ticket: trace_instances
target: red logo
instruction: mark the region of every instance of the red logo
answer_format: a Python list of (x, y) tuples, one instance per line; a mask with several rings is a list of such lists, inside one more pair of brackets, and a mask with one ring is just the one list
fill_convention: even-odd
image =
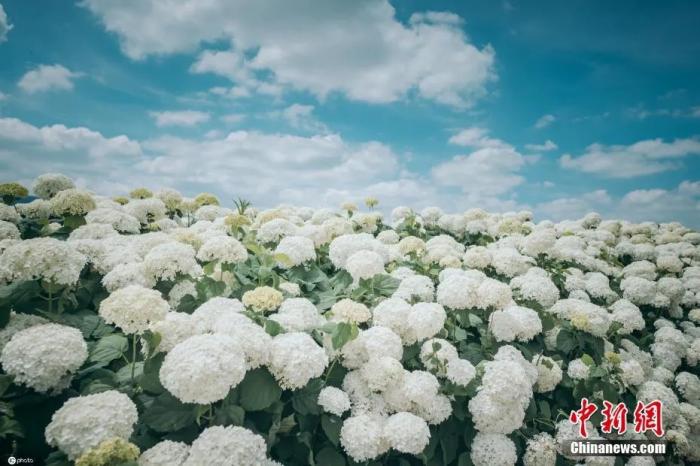
[[(633, 414), (634, 431), (641, 434), (651, 430), (657, 437), (662, 437), (664, 433), (662, 418), (662, 401), (654, 400), (647, 404), (638, 401)], [(615, 431), (620, 434), (624, 434), (627, 429), (627, 415), (629, 411), (624, 402), (614, 404), (608, 401), (603, 401), (603, 408), (601, 412), (603, 419), (600, 425), (602, 433), (611, 433)], [(589, 402), (587, 398), (582, 398), (580, 409), (571, 411), (569, 419), (572, 424), (578, 424), (580, 437), (588, 438), (586, 423), (598, 409), (596, 405)]]

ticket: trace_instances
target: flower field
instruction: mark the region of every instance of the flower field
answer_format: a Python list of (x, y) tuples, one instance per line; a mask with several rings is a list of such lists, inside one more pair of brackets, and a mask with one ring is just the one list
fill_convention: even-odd
[[(38, 176), (30, 190), (16, 183), (0, 184), (0, 445), (3, 454), (34, 459), (34, 464), (94, 466), (105, 465), (399, 465), (610, 465), (699, 464), (700, 455), (700, 234), (681, 225), (602, 220), (597, 214), (558, 223), (534, 220), (529, 212), (492, 214), (476, 208), (460, 213), (400, 207), (382, 216), (376, 198), (331, 209), (285, 206), (260, 211), (243, 200), (225, 201), (205, 192), (190, 199), (173, 190), (134, 189), (127, 197), (109, 198), (79, 189), (63, 174)], [(604, 432), (600, 409), (585, 422), (589, 438), (657, 439), (657, 433), (632, 429), (634, 406), (661, 401), (666, 456), (572, 457), (563, 444), (582, 435), (570, 416), (585, 398), (596, 405), (624, 403), (630, 409), (627, 432)]]

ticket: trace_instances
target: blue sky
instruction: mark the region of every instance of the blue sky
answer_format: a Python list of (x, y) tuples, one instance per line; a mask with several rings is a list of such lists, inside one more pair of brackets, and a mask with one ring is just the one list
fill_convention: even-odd
[(341, 202), (376, 195), (385, 207), (438, 205), (452, 212), (478, 206), (496, 211), (530, 209), (540, 218), (571, 219), (594, 209), (608, 217), (663, 221), (677, 220), (700, 227), (700, 50), (700, 6), (697, 2), (487, 1), (285, 1), (105, 0), (66, 1), (0, 0), (0, 168), (4, 178), (29, 182), (40, 173), (57, 170), (75, 178), (81, 186), (106, 194), (120, 194), (135, 186), (174, 187), (191, 196), (206, 189), (228, 200), (241, 195), (264, 207), (284, 202), (335, 207)]

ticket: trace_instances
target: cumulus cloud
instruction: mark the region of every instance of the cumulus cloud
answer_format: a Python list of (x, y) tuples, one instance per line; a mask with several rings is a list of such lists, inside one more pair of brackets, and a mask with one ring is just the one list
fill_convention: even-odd
[(700, 154), (700, 141), (696, 138), (676, 139), (670, 142), (664, 142), (661, 138), (640, 141), (631, 145), (617, 145), (607, 146), (600, 144), (593, 144), (587, 147), (583, 155), (577, 156), (566, 154), (560, 158), (560, 165), (565, 168), (612, 178), (629, 178), (679, 169), (683, 166), (681, 158), (688, 156)]
[(312, 133), (326, 133), (329, 131), (326, 125), (316, 119), (313, 113), (315, 107), (313, 105), (293, 104), (281, 110), (270, 112), (269, 116), (273, 118), (279, 118), (283, 120), (293, 128)]
[(124, 54), (134, 59), (142, 59), (150, 55), (197, 51), (202, 43), (228, 38), (232, 46), (227, 50), (204, 50), (192, 66), (192, 72), (218, 74), (231, 80), (235, 85), (227, 92), (231, 97), (260, 92), (273, 94), (284, 89), (305, 90), (322, 99), (332, 93), (341, 93), (353, 100), (381, 103), (395, 101), (414, 93), (422, 98), (457, 107), (465, 107), (485, 93), (485, 86), (495, 78), (494, 67), (495, 53), (489, 45), (479, 48), (471, 43), (462, 30), (461, 18), (451, 13), (435, 12), (415, 13), (406, 24), (398, 21), (393, 6), (386, 0), (336, 1), (306, 0), (299, 4), (281, 0), (253, 3), (240, 0), (214, 0), (203, 2), (192, 0), (165, 3), (155, 0), (127, 3), (104, 0), (85, 0), (82, 4), (99, 17), (107, 30), (118, 34)]
[[(44, 153), (50, 157), (61, 152), (65, 152), (77, 155), (82, 153), (94, 159), (101, 159), (114, 157), (121, 158), (130, 158), (141, 155), (141, 148), (139, 143), (123, 135), (108, 138), (99, 133), (84, 127), (69, 128), (60, 124), (49, 126), (37, 127), (15, 118), (0, 118), (0, 141), (17, 144), (29, 148), (39, 149), (39, 153)], [(23, 157), (16, 162), (27, 165), (32, 165)]]
[(191, 110), (186, 110), (184, 111), (169, 111), (151, 112), (150, 115), (155, 120), (157, 127), (174, 126), (178, 126), (191, 127), (206, 122), (210, 119), (209, 113)]
[(522, 183), (525, 179), (517, 173), (527, 161), (514, 147), (499, 139), (489, 137), (486, 129), (473, 127), (462, 130), (449, 139), (450, 143), (457, 145), (476, 149), (468, 154), (458, 155), (447, 161), (436, 165), (432, 170), (432, 177), (435, 182), (442, 185), (459, 187), (465, 194), (474, 196), (479, 195), (494, 196), (504, 194)]
[(34, 69), (24, 74), (18, 82), (18, 86), (25, 92), (30, 94), (52, 90), (72, 90), (74, 86), (73, 80), (82, 74), (73, 72), (62, 65), (58, 64), (53, 65), (40, 65)]
[(534, 127), (537, 129), (541, 129), (545, 128), (549, 126), (556, 121), (556, 117), (554, 115), (550, 114), (546, 114), (542, 116), (535, 122)]
[(526, 149), (531, 151), (538, 152), (552, 151), (558, 149), (558, 145), (551, 140), (547, 140), (542, 144), (526, 144), (525, 147)]
[(7, 41), (7, 35), (9, 31), (14, 27), (10, 24), (6, 13), (2, 5), (0, 3), (0, 43)]
[(620, 197), (613, 198), (604, 190), (598, 190), (575, 197), (564, 197), (541, 203), (534, 206), (534, 210), (539, 219), (551, 219), (556, 221), (567, 219), (579, 218), (590, 212), (598, 212), (606, 218), (616, 218), (639, 222), (644, 221), (668, 222), (679, 221), (692, 228), (700, 228), (700, 181), (683, 181), (676, 187), (672, 189), (641, 189), (630, 191)]

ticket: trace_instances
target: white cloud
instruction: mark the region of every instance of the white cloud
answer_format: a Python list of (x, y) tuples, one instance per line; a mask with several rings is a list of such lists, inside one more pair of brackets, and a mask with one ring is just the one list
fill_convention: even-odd
[(556, 121), (556, 117), (554, 115), (550, 114), (546, 114), (542, 116), (535, 122), (534, 127), (537, 129), (542, 129), (549, 126), (554, 122)]
[(630, 191), (620, 198), (613, 198), (604, 190), (599, 190), (587, 193), (577, 197), (565, 197), (538, 204), (533, 208), (539, 219), (551, 219), (555, 221), (579, 218), (590, 212), (598, 212), (606, 218), (615, 218), (638, 222), (647, 221), (665, 222), (680, 221), (687, 226), (695, 228), (700, 227), (700, 181), (684, 181), (673, 189), (642, 189)]
[(466, 195), (487, 197), (505, 194), (523, 182), (524, 178), (517, 173), (527, 160), (510, 145), (502, 140), (488, 137), (485, 129), (473, 127), (462, 130), (449, 139), (450, 143), (462, 146), (472, 147), (477, 149), (469, 154), (455, 156), (450, 160), (436, 165), (432, 170), (432, 178), (436, 183), (446, 186), (458, 186)]
[(150, 112), (151, 117), (154, 119), (158, 127), (171, 126), (180, 126), (191, 127), (206, 122), (210, 119), (209, 113), (191, 110), (186, 110), (184, 111), (172, 111)]
[(281, 0), (255, 3), (229, 0), (163, 2), (155, 0), (127, 3), (102, 0), (86, 0), (82, 3), (101, 19), (106, 29), (118, 35), (123, 52), (133, 59), (142, 59), (150, 55), (197, 51), (201, 43), (222, 39), (231, 40), (231, 49), (224, 51), (204, 50), (192, 67), (192, 72), (210, 72), (225, 76), (247, 92), (275, 93), (284, 88), (308, 91), (322, 99), (336, 91), (354, 100), (381, 103), (399, 100), (414, 92), (420, 97), (453, 106), (465, 107), (484, 94), (486, 84), (494, 79), (494, 50), (489, 46), (478, 48), (472, 44), (462, 30), (461, 18), (451, 13), (431, 12), (413, 14), (406, 25), (395, 18), (395, 10), (387, 0), (344, 1), (308, 0), (302, 5)]
[(526, 144), (525, 147), (528, 150), (538, 152), (550, 151), (558, 149), (558, 145), (551, 140), (547, 140), (542, 144)]
[(620, 145), (607, 146), (600, 144), (593, 144), (587, 147), (585, 153), (577, 157), (566, 154), (559, 159), (562, 167), (612, 178), (629, 178), (679, 169), (683, 166), (680, 159), (686, 156), (700, 154), (700, 141), (696, 138), (676, 139), (671, 142), (665, 142), (660, 138), (648, 140), (643, 140), (628, 146)]
[(273, 118), (281, 118), (293, 128), (312, 133), (328, 133), (329, 131), (326, 125), (316, 119), (313, 113), (315, 107), (311, 105), (293, 104), (281, 110), (270, 112), (269, 116)]
[(9, 31), (14, 27), (10, 24), (6, 13), (2, 5), (0, 3), (0, 43), (7, 41), (7, 35)]
[(236, 124), (241, 122), (246, 119), (246, 115), (237, 113), (233, 113), (225, 115), (224, 115), (220, 118), (223, 122), (231, 124)]
[(579, 218), (592, 211), (599, 211), (611, 203), (611, 199), (606, 190), (597, 190), (575, 197), (565, 197), (556, 199), (538, 204), (535, 209), (540, 219), (549, 219), (557, 221), (567, 219), (574, 219)]
[(0, 91), (0, 101), (6, 100), (8, 96), (8, 95)]
[(509, 145), (498, 139), (488, 137), (488, 130), (478, 127), (469, 127), (461, 130), (449, 138), (448, 142), (451, 144), (466, 147), (484, 148), (487, 147), (509, 147)]
[(41, 65), (23, 75), (17, 85), (25, 92), (30, 94), (52, 90), (71, 90), (74, 86), (73, 80), (82, 74), (73, 72), (58, 63), (53, 65)]
[[(131, 158), (141, 155), (141, 148), (138, 142), (131, 140), (125, 135), (107, 138), (100, 133), (84, 127), (69, 128), (63, 125), (57, 125), (37, 127), (15, 118), (0, 118), (0, 140), (5, 142), (43, 150), (50, 154), (56, 154), (65, 153), (78, 155), (82, 153), (92, 158), (101, 159), (114, 157), (123, 158)], [(16, 162), (29, 166), (33, 165), (23, 157)]]

